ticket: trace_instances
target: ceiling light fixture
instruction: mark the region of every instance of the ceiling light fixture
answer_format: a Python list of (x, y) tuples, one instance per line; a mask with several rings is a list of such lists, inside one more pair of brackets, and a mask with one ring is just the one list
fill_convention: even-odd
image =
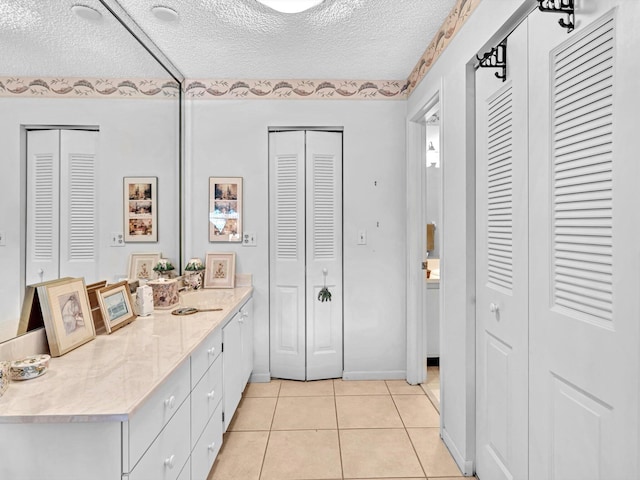
[(260, 3), (276, 11), (284, 13), (299, 13), (312, 8), (322, 3), (325, 0), (256, 0)]
[(178, 20), (178, 13), (174, 9), (164, 6), (155, 6), (151, 8), (151, 10), (154, 16), (158, 19), (162, 21), (169, 22), (173, 22)]
[(91, 7), (84, 5), (73, 5), (71, 8), (72, 12), (81, 18), (88, 20), (94, 21), (98, 21), (102, 19), (102, 14), (97, 10)]

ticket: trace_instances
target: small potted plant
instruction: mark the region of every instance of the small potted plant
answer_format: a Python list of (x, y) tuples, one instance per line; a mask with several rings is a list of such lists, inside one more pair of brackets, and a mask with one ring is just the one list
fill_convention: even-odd
[(172, 272), (175, 268), (168, 259), (160, 259), (157, 264), (152, 268), (158, 275), (160, 279), (166, 279), (170, 278)]
[(203, 272), (206, 268), (200, 258), (191, 258), (185, 267), (184, 283), (187, 289), (192, 290), (190, 289), (196, 290), (202, 287), (203, 281)]

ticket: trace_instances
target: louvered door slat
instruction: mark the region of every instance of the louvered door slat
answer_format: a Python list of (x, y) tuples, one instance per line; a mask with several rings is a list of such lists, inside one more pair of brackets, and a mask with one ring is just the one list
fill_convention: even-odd
[(512, 89), (510, 85), (488, 100), (487, 125), (487, 258), (488, 262), (487, 271), (488, 283), (510, 290), (513, 284), (513, 213), (512, 209), (513, 175), (512, 154), (513, 134)]
[(37, 261), (47, 261), (52, 260), (54, 253), (54, 237), (55, 231), (53, 223), (57, 206), (54, 175), (56, 170), (53, 165), (54, 159), (52, 155), (46, 154), (38, 154), (33, 157), (34, 179), (34, 187), (35, 191), (33, 197), (34, 201), (33, 210), (33, 241), (32, 258)]
[(95, 220), (97, 207), (96, 202), (96, 168), (94, 155), (72, 154), (69, 159), (69, 204), (68, 257), (70, 261), (94, 261), (96, 257), (96, 224)]
[(290, 260), (295, 261), (298, 257), (298, 227), (297, 223), (298, 213), (298, 160), (296, 155), (280, 155), (275, 159), (276, 181), (277, 194), (276, 199), (276, 255), (279, 260)]
[(552, 109), (553, 195), (553, 294), (555, 304), (581, 314), (611, 321), (613, 304), (612, 271), (612, 239), (613, 113), (613, 22), (609, 20), (553, 55)]
[(333, 155), (314, 154), (312, 159), (313, 177), (313, 251), (314, 259), (319, 260), (329, 260), (335, 257), (336, 244), (334, 223), (335, 215), (335, 159)]

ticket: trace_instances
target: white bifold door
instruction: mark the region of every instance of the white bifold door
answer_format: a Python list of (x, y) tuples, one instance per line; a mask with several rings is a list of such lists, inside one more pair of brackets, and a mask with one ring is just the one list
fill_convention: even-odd
[(477, 442), (477, 474), (482, 480), (527, 479), (528, 403), (528, 264), (527, 125), (527, 25), (525, 21), (507, 37), (507, 54), (508, 76), (505, 82), (495, 76), (496, 69), (479, 68), (476, 73), (476, 126), (477, 130), (476, 165), (476, 260), (477, 304), (476, 308)]
[(638, 194), (640, 175), (638, 156), (638, 128), (640, 58), (637, 43), (640, 1), (601, 0), (587, 4), (576, 2), (576, 29), (569, 34), (555, 23), (558, 19), (538, 13), (529, 17), (529, 38), (532, 45), (529, 70), (530, 96), (529, 185), (530, 193), (530, 393), (530, 478), (555, 480), (588, 479), (610, 480), (639, 478), (639, 438), (640, 266)]
[(35, 130), (27, 132), (27, 179), (26, 284), (32, 284), (64, 277), (84, 277), (88, 284), (97, 280), (97, 174), (96, 153), (98, 132), (75, 130)]
[(640, 222), (638, 218), (638, 188), (640, 176), (637, 148), (637, 117), (640, 107), (637, 80), (640, 76), (640, 59), (635, 42), (640, 1), (601, 0), (587, 5), (576, 1), (575, 28), (571, 33), (557, 24), (561, 16), (534, 10), (507, 38), (507, 81), (492, 78), (495, 70), (480, 69), (476, 72), (477, 312), (477, 475), (479, 479), (612, 480), (638, 478), (640, 451)]
[[(342, 319), (343, 313), (342, 270), (342, 133), (323, 131), (287, 131), (269, 133), (270, 217), (270, 313), (271, 373), (273, 377), (297, 380), (311, 380), (342, 377), (343, 362)], [(320, 301), (318, 295), (325, 286), (331, 294), (331, 301)]]

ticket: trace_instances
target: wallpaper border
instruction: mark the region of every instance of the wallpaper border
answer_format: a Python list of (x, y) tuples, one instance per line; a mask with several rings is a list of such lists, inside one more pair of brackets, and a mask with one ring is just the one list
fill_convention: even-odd
[(53, 78), (43, 77), (0, 77), (0, 98), (18, 97), (23, 98), (161, 98), (174, 99), (178, 97), (180, 85), (175, 81), (164, 79), (88, 78), (57, 77)]
[(193, 99), (335, 99), (395, 100), (406, 98), (405, 80), (381, 80), (377, 81), (347, 80), (267, 80), (235, 79), (224, 80), (216, 79), (186, 79), (185, 84), (185, 90), (186, 98)]
[[(406, 80), (316, 80), (302, 79), (298, 80), (248, 79), (185, 79), (183, 87), (186, 99), (301, 99), (372, 100), (406, 100), (419, 84), (453, 38), (466, 22), (481, 0), (458, 0), (447, 18), (434, 37)], [(77, 98), (177, 98), (179, 86), (174, 80), (157, 79), (71, 78), (22, 77), (0, 77), (0, 98), (20, 97)]]

